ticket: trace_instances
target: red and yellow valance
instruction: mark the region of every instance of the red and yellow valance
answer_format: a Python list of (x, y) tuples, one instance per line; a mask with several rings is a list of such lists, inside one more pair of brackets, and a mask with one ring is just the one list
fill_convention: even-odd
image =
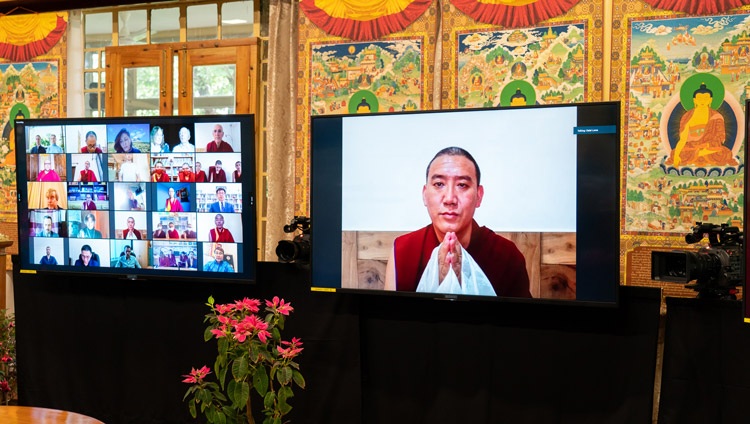
[(50, 13), (37, 14), (7, 15), (0, 16), (0, 57), (17, 62), (26, 62), (34, 57), (46, 54), (63, 36), (67, 27), (66, 14)]
[(460, 11), (479, 22), (512, 28), (534, 26), (540, 22), (566, 13), (581, 0), (451, 0), (452, 4)]
[(710, 15), (720, 13), (739, 7), (750, 4), (750, 0), (643, 0), (653, 7), (659, 9), (668, 10), (696, 15)]
[(359, 41), (374, 40), (386, 35), (403, 30), (420, 17), (428, 8), (433, 0), (300, 0), (300, 8), (311, 21), (327, 34), (348, 38)]

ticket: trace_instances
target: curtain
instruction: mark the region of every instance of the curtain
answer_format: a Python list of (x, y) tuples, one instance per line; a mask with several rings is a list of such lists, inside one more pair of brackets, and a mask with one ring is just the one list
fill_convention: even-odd
[(0, 16), (0, 57), (19, 62), (25, 62), (34, 57), (46, 54), (63, 36), (67, 26), (66, 15), (59, 15), (55, 13), (46, 13), (44, 14), (9, 15)]
[(654, 7), (654, 8), (674, 11), (697, 15), (710, 15), (724, 12), (728, 10), (750, 4), (750, 0), (644, 0), (644, 2)]
[(360, 41), (369, 40), (375, 40), (395, 32), (401, 31), (410, 25), (426, 11), (433, 0), (300, 0), (300, 7), (310, 21), (328, 34)]
[(295, 131), (296, 113), (297, 27), (298, 9), (296, 0), (270, 0), (269, 9), (269, 52), (267, 106), (266, 114), (267, 142), (266, 152), (267, 158), (267, 216), (264, 257), (266, 261), (276, 260), (275, 250), (278, 240), (291, 239), (290, 235), (283, 232), (284, 225), (288, 224), (294, 215), (295, 163)]
[(57, 194), (58, 202), (58, 206), (63, 209), (67, 209), (67, 193), (65, 183), (61, 182), (42, 182), (37, 184), (31, 184), (29, 188), (28, 197), (28, 201), (29, 209), (42, 209), (47, 208), (47, 196)]
[(452, 0), (452, 4), (459, 10), (479, 22), (512, 28), (533, 26), (542, 21), (565, 14), (581, 0)]

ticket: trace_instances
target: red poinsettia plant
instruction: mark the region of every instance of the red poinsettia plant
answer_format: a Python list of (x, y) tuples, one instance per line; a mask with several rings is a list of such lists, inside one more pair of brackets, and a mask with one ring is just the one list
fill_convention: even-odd
[(16, 348), (15, 327), (15, 316), (6, 309), (0, 309), (0, 402), (6, 405), (17, 398)]
[(277, 297), (265, 301), (265, 314), (260, 312), (261, 300), (247, 298), (226, 304), (215, 304), (213, 297), (209, 297), (207, 305), (212, 310), (204, 319), (208, 324), (204, 334), (205, 341), (217, 339), (218, 353), (214, 366), (215, 382), (208, 379), (212, 372), (209, 367), (193, 368), (190, 374), (184, 375), (184, 382), (191, 385), (184, 397), (189, 400), (189, 410), (193, 418), (197, 418), (198, 412), (202, 413), (210, 423), (254, 423), (251, 393), (253, 389), (262, 399), (264, 419), (263, 424), (281, 424), (283, 417), (291, 411), (288, 401), (293, 395), (293, 384), (304, 389), (306, 383), (294, 359), (303, 351), (302, 342), (297, 337), (287, 341), (280, 339), (286, 318), (293, 310), (292, 305)]

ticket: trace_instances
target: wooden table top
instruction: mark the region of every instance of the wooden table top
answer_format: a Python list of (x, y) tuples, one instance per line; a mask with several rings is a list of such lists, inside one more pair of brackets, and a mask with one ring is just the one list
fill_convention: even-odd
[(95, 419), (81, 414), (58, 410), (34, 407), (14, 406), (0, 406), (0, 423), (9, 424), (105, 424), (100, 421)]

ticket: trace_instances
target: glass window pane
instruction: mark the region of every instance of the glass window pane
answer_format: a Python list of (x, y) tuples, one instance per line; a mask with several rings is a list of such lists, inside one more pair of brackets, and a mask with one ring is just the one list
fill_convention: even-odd
[(100, 116), (104, 109), (104, 91), (100, 89), (104, 89), (103, 77), (98, 72), (84, 73), (84, 90), (85, 116)]
[(223, 4), (221, 13), (222, 19), (222, 39), (241, 38), (253, 36), (253, 1), (239, 1)]
[(106, 13), (94, 13), (85, 15), (85, 28), (84, 32), (85, 42), (85, 48), (99, 48), (113, 45), (112, 44), (112, 35), (113, 31), (112, 26), (112, 15), (111, 11)]
[(124, 69), (124, 116), (159, 116), (159, 85), (160, 81), (159, 66), (156, 67), (144, 67), (128, 68)]
[(159, 43), (178, 42), (180, 41), (180, 21), (179, 23), (180, 13), (179, 8), (170, 8), (166, 9), (154, 9), (151, 13), (151, 44)]
[(197, 66), (193, 68), (193, 85), (192, 89), (193, 97), (193, 114), (199, 115), (210, 114), (230, 114), (235, 112), (236, 70), (234, 64), (223, 64), (219, 65)]
[(208, 40), (217, 39), (218, 35), (218, 17), (216, 4), (189, 6), (187, 9), (187, 41), (193, 41)]
[(84, 75), (84, 89), (92, 89), (99, 88), (100, 81), (98, 72), (86, 72)]
[(119, 46), (142, 44), (146, 44), (147, 38), (147, 14), (146, 10), (133, 10), (131, 11), (123, 11), (118, 13), (119, 23), (118, 36), (119, 34)]
[(101, 67), (99, 61), (100, 51), (88, 51), (84, 53), (84, 69), (96, 69)]

